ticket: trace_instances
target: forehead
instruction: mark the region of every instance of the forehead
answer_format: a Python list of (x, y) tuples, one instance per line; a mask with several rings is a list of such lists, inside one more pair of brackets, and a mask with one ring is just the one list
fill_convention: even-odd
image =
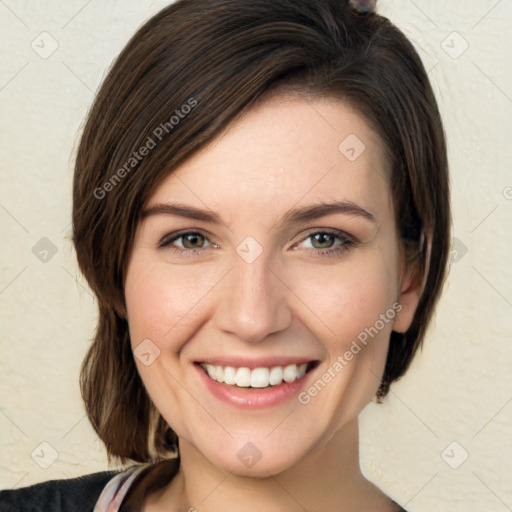
[(282, 95), (260, 103), (235, 122), (211, 143), (182, 164), (163, 181), (148, 202), (148, 206), (173, 201), (186, 202), (220, 212), (228, 225), (238, 219), (252, 218), (257, 211), (260, 221), (268, 224), (282, 210), (302, 203), (336, 200), (360, 203), (372, 211), (386, 211), (390, 208), (389, 169), (382, 142), (361, 116), (340, 100)]

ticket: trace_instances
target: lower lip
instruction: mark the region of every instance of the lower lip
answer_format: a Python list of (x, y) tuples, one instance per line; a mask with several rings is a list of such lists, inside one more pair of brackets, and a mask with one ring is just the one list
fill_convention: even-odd
[(289, 383), (285, 382), (275, 386), (271, 386), (267, 388), (241, 388), (218, 382), (210, 378), (199, 364), (196, 363), (195, 366), (201, 378), (212, 395), (223, 402), (242, 409), (259, 409), (278, 405), (290, 399), (301, 391), (305, 386), (306, 382), (313, 370), (310, 371), (301, 378)]

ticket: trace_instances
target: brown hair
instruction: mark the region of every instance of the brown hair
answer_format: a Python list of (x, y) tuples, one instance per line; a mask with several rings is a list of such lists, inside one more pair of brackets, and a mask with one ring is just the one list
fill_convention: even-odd
[[(450, 212), (446, 148), (440, 116), (426, 72), (412, 44), (390, 21), (374, 13), (359, 13), (345, 0), (178, 0), (147, 21), (130, 40), (106, 76), (89, 113), (77, 153), (73, 193), (73, 221), (74, 239), (79, 265), (98, 301), (99, 319), (95, 336), (82, 366), (81, 389), (90, 421), (106, 446), (109, 456), (147, 462), (177, 446), (177, 438), (150, 401), (137, 371), (130, 346), (124, 299), (124, 276), (141, 210), (159, 183), (181, 163), (222, 132), (237, 117), (244, 113), (270, 90), (277, 87), (317, 95), (341, 98), (363, 115), (381, 137), (387, 149), (392, 169), (391, 185), (397, 226), (407, 253), (424, 272), (424, 289), (411, 326), (405, 334), (392, 333), (379, 398), (386, 395), (392, 382), (404, 374), (422, 340), (441, 291), (449, 248)], [(427, 244), (421, 244), (422, 233), (428, 233)], [(427, 265), (429, 247), (433, 248)]]

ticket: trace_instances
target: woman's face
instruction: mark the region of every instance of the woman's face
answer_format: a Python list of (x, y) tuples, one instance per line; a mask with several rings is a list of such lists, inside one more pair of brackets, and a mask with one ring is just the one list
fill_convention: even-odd
[(163, 181), (149, 201), (137, 232), (127, 272), (125, 292), (131, 340), (139, 373), (154, 404), (179, 437), (191, 445), (218, 467), (240, 474), (264, 475), (281, 472), (323, 447), (357, 415), (377, 391), (383, 371), (391, 330), (406, 331), (417, 303), (416, 294), (401, 277), (399, 249), (389, 184), (389, 170), (381, 141), (362, 119), (341, 101), (281, 96), (259, 104), (205, 149), (187, 161)]

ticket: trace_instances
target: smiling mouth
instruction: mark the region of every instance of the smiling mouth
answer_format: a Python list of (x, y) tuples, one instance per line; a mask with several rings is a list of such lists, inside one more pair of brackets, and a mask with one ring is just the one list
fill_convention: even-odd
[(295, 363), (284, 366), (260, 367), (255, 368), (213, 365), (208, 363), (198, 363), (209, 377), (216, 382), (226, 384), (230, 386), (249, 389), (253, 388), (260, 389), (278, 386), (283, 383), (288, 383), (293, 382), (302, 378), (320, 363), (317, 361), (312, 361), (308, 363), (295, 364)]

